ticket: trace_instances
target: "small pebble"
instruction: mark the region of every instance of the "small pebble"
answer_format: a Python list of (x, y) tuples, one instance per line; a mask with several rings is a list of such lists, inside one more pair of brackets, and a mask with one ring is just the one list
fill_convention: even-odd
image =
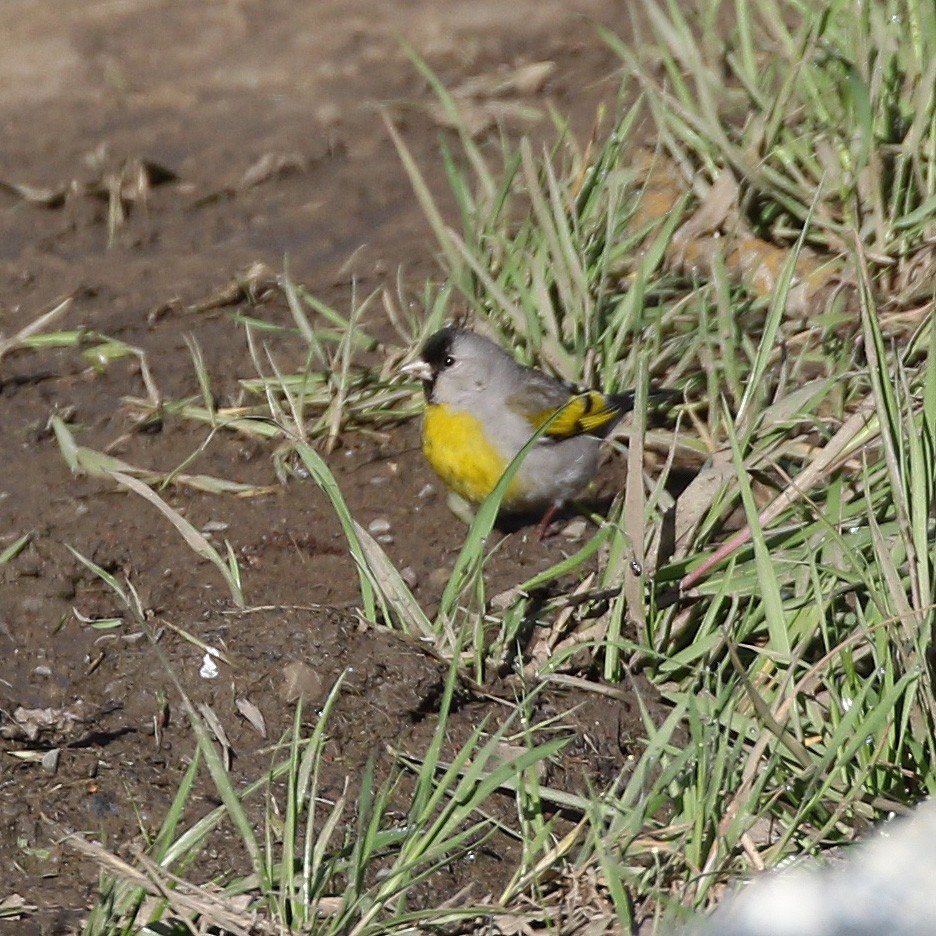
[(290, 663), (284, 668), (280, 685), (280, 697), (287, 702), (294, 702), (303, 696), (309, 704), (315, 705), (324, 700), (328, 693), (328, 685), (323, 673), (302, 661), (295, 661)]
[(45, 677), (49, 677), (52, 675), (52, 671), (50, 667), (43, 665), (39, 665), (34, 668), (32, 672), (35, 676)]
[(584, 537), (588, 526), (587, 521), (583, 518), (577, 518), (570, 521), (562, 530), (562, 536), (567, 539), (572, 540), (578, 540)]
[(515, 586), (494, 596), (490, 601), (491, 608), (496, 612), (503, 612), (516, 603), (524, 594), (520, 588)]
[(446, 567), (441, 567), (432, 571), (428, 577), (428, 584), (433, 590), (438, 589), (442, 589), (448, 583), (452, 570)]
[(416, 496), (420, 499), (425, 499), (431, 496), (435, 493), (435, 489), (434, 485), (430, 483), (426, 483), (420, 490)]
[(401, 577), (405, 583), (411, 590), (416, 588), (419, 582), (418, 575), (412, 566), (405, 566), (400, 572)]
[(393, 535), (389, 534), (383, 534), (376, 537), (377, 542), (387, 545), (391, 544), (395, 541)]
[(368, 524), (368, 531), (377, 538), (381, 535), (389, 533), (391, 529), (391, 525), (388, 519), (384, 517), (380, 517), (375, 519)]
[(45, 753), (41, 760), (42, 769), (50, 773), (56, 773), (60, 754), (60, 749), (54, 748)]

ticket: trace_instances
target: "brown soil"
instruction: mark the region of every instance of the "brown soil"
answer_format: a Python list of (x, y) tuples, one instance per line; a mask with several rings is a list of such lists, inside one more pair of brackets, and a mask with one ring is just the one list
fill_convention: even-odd
[[(56, 328), (90, 328), (143, 349), (164, 400), (198, 396), (199, 390), (185, 336), (198, 339), (219, 403), (238, 400), (238, 379), (256, 374), (231, 307), (195, 312), (189, 309), (257, 261), (282, 269), (340, 310), (381, 285), (435, 276), (434, 244), (379, 114), (386, 105), (442, 203), (446, 202), (431, 91), (400, 47), (405, 36), (448, 85), (534, 61), (556, 64), (544, 85), (508, 101), (563, 112), (584, 141), (600, 100), (614, 102), (617, 62), (593, 30), (596, 20), (625, 35), (631, 23), (627, 5), (605, 0), (385, 4), (374, 0), (244, 0), (210, 3), (8, 0), (0, 13), (0, 182), (49, 190), (48, 206), (0, 189), (0, 337), (10, 337), (67, 294), (76, 298)], [(16, 892), (41, 909), (22, 920), (0, 922), (0, 933), (67, 933), (96, 897), (97, 869), (55, 839), (55, 828), (82, 830), (121, 851), (158, 826), (196, 744), (174, 690), (149, 643), (132, 625), (101, 633), (80, 620), (124, 613), (114, 595), (68, 552), (69, 545), (134, 588), (192, 702), (212, 705), (231, 740), (235, 776), (246, 781), (270, 766), (270, 743), (289, 728), (295, 705), (283, 687), (291, 663), (307, 662), (316, 676), (306, 695), (326, 692), (342, 669), (353, 663), (333, 724), (333, 792), (389, 742), (418, 755), (429, 739), (445, 668), (414, 641), (359, 626), (353, 613), (358, 583), (336, 518), (314, 483), (289, 483), (267, 497), (244, 499), (169, 489), (163, 495), (199, 529), (216, 525), (242, 558), (248, 602), (265, 609), (235, 614), (214, 567), (197, 560), (172, 527), (145, 502), (102, 481), (71, 476), (48, 425), (52, 413), (66, 416), (81, 444), (158, 471), (179, 466), (205, 443), (207, 428), (168, 417), (153, 432), (136, 432), (123, 400), (144, 393), (139, 367), (122, 360), (99, 372), (75, 349), (13, 352), (0, 362), (0, 550), (30, 531), (30, 546), (0, 570), (0, 727), (7, 729), (0, 761), (0, 866), (6, 868), (0, 899)], [(347, 434), (329, 460), (355, 517), (365, 525), (380, 516), (391, 523), (391, 560), (414, 571), (420, 598), (430, 610), (463, 535), (439, 492), (419, 497), (434, 480), (418, 450), (414, 424), (379, 437)], [(586, 736), (554, 768), (570, 788), (612, 777), (625, 762), (640, 720), (625, 702), (553, 693), (540, 700), (542, 717), (564, 711), (567, 730)], [(186, 470), (258, 484), (276, 484), (270, 448), (219, 432)], [(559, 537), (541, 544), (521, 531), (510, 535), (491, 567), (489, 593), (508, 588), (559, 558), (567, 544)], [(427, 882), (419, 899), (436, 904), (472, 882), (477, 898), (499, 889), (502, 845)], [(123, 170), (126, 185), (138, 160), (170, 170), (174, 178), (125, 203), (125, 218), (109, 239), (107, 193), (94, 183)], [(80, 720), (28, 739), (10, 727), (17, 708), (72, 711)], [(166, 623), (224, 649), (232, 661), (214, 681), (199, 677), (201, 654)], [(499, 709), (486, 695), (465, 692), (453, 723), (453, 739)], [(267, 722), (266, 740), (236, 711), (241, 697), (255, 703)], [(56, 771), (14, 755), (61, 746)], [(280, 339), (274, 347), (284, 368), (300, 366), (302, 351)], [(507, 130), (549, 136), (549, 120), (530, 125), (514, 112)], [(213, 849), (206, 875), (232, 864), (222, 840)], [(290, 323), (284, 302), (271, 302), (261, 312), (270, 321)], [(199, 794), (206, 809), (214, 804), (206, 781)]]

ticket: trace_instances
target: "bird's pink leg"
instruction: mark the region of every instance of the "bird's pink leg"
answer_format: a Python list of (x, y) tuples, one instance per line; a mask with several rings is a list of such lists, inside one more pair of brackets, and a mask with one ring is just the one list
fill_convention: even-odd
[(536, 529), (536, 536), (539, 541), (545, 539), (549, 527), (560, 505), (554, 502), (546, 510)]

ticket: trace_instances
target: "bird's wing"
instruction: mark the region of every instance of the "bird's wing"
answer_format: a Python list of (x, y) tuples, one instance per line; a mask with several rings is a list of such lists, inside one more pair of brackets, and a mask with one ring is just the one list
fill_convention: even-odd
[(555, 441), (585, 434), (600, 435), (604, 432), (609, 431), (626, 410), (632, 406), (633, 395), (607, 396), (596, 391), (579, 391), (547, 376), (534, 373), (524, 382), (522, 387), (507, 399), (508, 407), (525, 418), (533, 432), (554, 416), (556, 417), (543, 435)]

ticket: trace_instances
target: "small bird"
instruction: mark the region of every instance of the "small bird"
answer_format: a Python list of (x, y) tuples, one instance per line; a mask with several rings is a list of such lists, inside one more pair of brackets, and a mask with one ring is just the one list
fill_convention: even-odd
[(556, 511), (590, 482), (598, 467), (600, 442), (634, 405), (634, 392), (609, 396), (593, 390), (581, 390), (533, 368), (523, 366), (491, 340), (465, 329), (447, 326), (426, 340), (419, 358), (400, 370), (423, 381), (426, 403), (422, 429), (422, 447), (427, 460), (448, 488), (466, 500), (478, 504), (491, 493), (510, 461), (544, 423), (555, 417), (521, 464), (508, 487), (501, 506), (507, 513), (545, 512), (538, 529), (542, 538)]

